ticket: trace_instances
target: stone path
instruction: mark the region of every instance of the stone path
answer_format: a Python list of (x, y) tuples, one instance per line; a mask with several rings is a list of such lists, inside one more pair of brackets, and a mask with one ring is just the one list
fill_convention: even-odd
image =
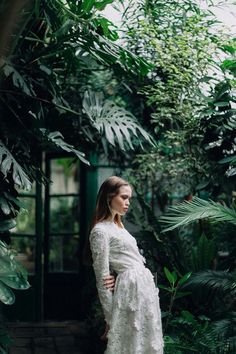
[(71, 321), (66, 322), (54, 322), (32, 323), (8, 323), (7, 325), (9, 333), (14, 342), (10, 349), (9, 354), (92, 354), (91, 345), (91, 340), (88, 336), (86, 328), (83, 322)]

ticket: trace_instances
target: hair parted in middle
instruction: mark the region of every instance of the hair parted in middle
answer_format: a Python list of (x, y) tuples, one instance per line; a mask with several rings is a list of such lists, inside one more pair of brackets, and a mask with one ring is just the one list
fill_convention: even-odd
[[(125, 180), (117, 176), (111, 176), (104, 181), (101, 186), (98, 193), (97, 198), (95, 211), (92, 222), (90, 227), (90, 231), (98, 222), (108, 219), (112, 215), (112, 211), (110, 205), (112, 198), (116, 196), (119, 192), (120, 187), (127, 186), (131, 187), (129, 183)], [(88, 234), (85, 244), (83, 252), (83, 264), (90, 266), (92, 265), (92, 256), (91, 252), (89, 238)], [(123, 227), (120, 215), (116, 214), (114, 218), (114, 222), (120, 227)]]
[[(125, 180), (124, 179), (117, 176), (112, 176), (108, 178), (102, 183), (97, 196), (96, 207), (92, 223), (91, 228), (95, 226), (98, 222), (105, 220), (111, 216), (112, 215), (112, 211), (111, 210), (110, 205), (112, 198), (116, 196), (119, 192), (120, 187), (124, 186), (128, 186), (131, 187), (129, 183)], [(119, 226), (122, 227), (121, 219), (120, 215), (116, 214), (114, 218), (114, 222)]]

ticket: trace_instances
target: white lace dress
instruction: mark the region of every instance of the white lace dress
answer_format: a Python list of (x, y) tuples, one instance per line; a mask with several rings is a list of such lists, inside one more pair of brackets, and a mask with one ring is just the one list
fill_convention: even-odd
[[(144, 266), (145, 260), (139, 252), (135, 238), (124, 228), (121, 228), (113, 222), (107, 221), (96, 223), (90, 234), (90, 243), (99, 298), (102, 305), (106, 321), (110, 327), (108, 335), (108, 340), (106, 354), (163, 354), (163, 346), (161, 317), (159, 303), (158, 290), (155, 286), (153, 276), (149, 269)], [(103, 281), (104, 277), (110, 274), (113, 269), (118, 274), (116, 281), (114, 292), (105, 288)]]

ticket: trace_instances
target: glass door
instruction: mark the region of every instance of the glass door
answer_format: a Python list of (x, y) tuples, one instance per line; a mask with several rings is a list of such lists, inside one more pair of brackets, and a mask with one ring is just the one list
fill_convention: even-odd
[(80, 221), (79, 223), (80, 209), (80, 200), (79, 163), (74, 161), (73, 157), (60, 157), (49, 153), (46, 157), (46, 176), (51, 182), (46, 187), (45, 191), (44, 256), (44, 319), (71, 319), (78, 318), (78, 314), (76, 310), (79, 296), (79, 257)]

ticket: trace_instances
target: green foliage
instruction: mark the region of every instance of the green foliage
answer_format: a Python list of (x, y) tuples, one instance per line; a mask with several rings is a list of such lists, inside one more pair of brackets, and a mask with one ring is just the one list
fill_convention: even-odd
[(209, 269), (201, 272), (194, 273), (187, 283), (186, 288), (193, 291), (200, 288), (206, 290), (213, 293), (216, 297), (220, 292), (221, 297), (223, 295), (228, 295), (235, 296), (236, 289), (236, 285), (235, 278), (233, 275), (226, 271), (214, 271)]
[(0, 353), (3, 354), (7, 354), (7, 347), (12, 344), (13, 341), (12, 340), (9, 336), (5, 331), (6, 330), (4, 330), (0, 328)]
[(8, 174), (11, 170), (12, 167), (12, 176), (15, 184), (19, 186), (21, 188), (29, 190), (31, 187), (31, 183), (25, 172), (17, 162), (10, 152), (4, 145), (0, 140), (0, 169), (5, 179), (6, 177), (7, 179)]
[[(172, 325), (175, 332), (172, 336), (165, 336), (165, 353), (173, 353), (173, 352), (181, 354), (197, 353), (206, 354), (226, 354), (228, 353), (233, 354), (235, 349), (235, 339), (232, 335), (233, 330), (229, 336), (228, 336), (226, 323), (219, 321), (219, 328), (218, 326), (218, 321), (210, 323), (209, 318), (202, 316), (195, 316), (188, 311), (182, 311), (181, 314), (172, 321)], [(232, 321), (227, 322), (227, 323), (233, 325)], [(221, 324), (223, 328), (220, 328)]]
[[(1, 94), (0, 110), (1, 118), (0, 127), (2, 143), (8, 151), (8, 157), (4, 159), (10, 173), (12, 165), (22, 180), (17, 181), (20, 187), (30, 187), (26, 184), (27, 179), (31, 181), (42, 174), (40, 169), (38, 155), (43, 149), (59, 149), (72, 153), (84, 163), (88, 163), (82, 150), (86, 147), (91, 150), (94, 143), (99, 143), (103, 137), (88, 118), (82, 111), (82, 101), (83, 93), (86, 88), (88, 75), (102, 64), (107, 67), (114, 65), (123, 73), (127, 72), (137, 75), (145, 75), (150, 67), (146, 61), (119, 45), (115, 43), (118, 36), (115, 26), (101, 14), (101, 10), (113, 1), (84, 1), (76, 4), (72, 1), (49, 1), (35, 2), (32, 8), (28, 9), (28, 17), (18, 38), (13, 26), (11, 36), (16, 38), (12, 46), (9, 57), (5, 58), (2, 70), (0, 90)], [(140, 127), (140, 133), (148, 139), (148, 134)], [(14, 164), (9, 165), (10, 159), (10, 153), (14, 158)], [(130, 138), (130, 131), (126, 137)], [(11, 10), (6, 7), (6, 12)]]
[(227, 177), (232, 177), (236, 172), (235, 168), (234, 135), (234, 131), (236, 126), (235, 121), (235, 111), (234, 107), (235, 99), (235, 79), (236, 71), (235, 54), (236, 52), (235, 39), (227, 41), (229, 42), (222, 46), (222, 49), (229, 57), (223, 60), (219, 65), (219, 66), (223, 73), (223, 78), (216, 79), (211, 78), (215, 85), (212, 85), (209, 94), (203, 98), (207, 104), (206, 109), (202, 111), (201, 128), (204, 133), (203, 137), (202, 144), (210, 160), (218, 163), (218, 170), (221, 174), (225, 173)]
[(171, 272), (170, 272), (168, 268), (164, 267), (164, 272), (170, 286), (168, 287), (162, 285), (158, 285), (159, 288), (164, 290), (167, 291), (170, 295), (168, 310), (165, 314), (166, 321), (164, 325), (164, 331), (165, 331), (169, 324), (169, 322), (172, 316), (173, 306), (176, 299), (184, 297), (191, 294), (191, 292), (187, 292), (181, 291), (181, 286), (186, 283), (190, 276), (191, 276), (191, 272), (187, 273), (182, 277), (178, 279), (177, 275), (175, 271)]
[(89, 162), (84, 158), (85, 154), (75, 149), (72, 145), (65, 142), (64, 139), (63, 135), (59, 132), (58, 131), (49, 133), (47, 135), (46, 129), (43, 129), (42, 127), (41, 131), (48, 141), (54, 143), (56, 147), (60, 147), (63, 150), (67, 152), (71, 152), (75, 154), (81, 161), (89, 165)]
[(170, 207), (167, 214), (161, 217), (161, 221), (166, 224), (171, 225), (162, 231), (169, 231), (184, 225), (188, 225), (188, 224), (200, 219), (208, 218), (213, 221), (218, 222), (227, 222), (236, 225), (236, 212), (234, 208), (230, 208), (226, 206), (216, 202), (212, 201), (208, 201), (195, 197), (191, 202), (187, 201), (176, 206)]
[(1, 241), (0, 242), (0, 283), (0, 300), (5, 304), (10, 305), (14, 303), (15, 299), (14, 292), (10, 289), (14, 289), (23, 290), (28, 289), (30, 286), (27, 280), (27, 273), (26, 271), (15, 258), (15, 254), (8, 246)]
[[(153, 64), (153, 69), (149, 75), (149, 80), (138, 87), (142, 101), (158, 142), (156, 147), (148, 154), (140, 154), (134, 161), (135, 172), (139, 174), (138, 179), (147, 181), (154, 192), (161, 199), (161, 194), (177, 194), (177, 189), (181, 189), (181, 197), (196, 193), (196, 190), (211, 188), (220, 183), (223, 189), (225, 181), (221, 173), (225, 166), (216, 165), (215, 161), (223, 157), (227, 154), (233, 154), (233, 130), (229, 132), (221, 125), (230, 123), (234, 113), (231, 106), (227, 106), (234, 97), (232, 89), (232, 80), (222, 80), (227, 70), (218, 62), (218, 55), (229, 48), (229, 52), (233, 53), (235, 44), (223, 32), (222, 27), (211, 10), (217, 2), (208, 3), (208, 10), (203, 10), (196, 1), (175, 1), (171, 2), (139, 1), (127, 10), (127, 39), (129, 47), (142, 55)], [(226, 92), (213, 96), (216, 85), (229, 84)], [(222, 154), (218, 155), (218, 147), (214, 148), (214, 143), (220, 144), (222, 134), (226, 136), (220, 148)], [(212, 108), (218, 117), (218, 121), (209, 119)], [(218, 32), (214, 31), (214, 26), (218, 27)], [(228, 173), (234, 173), (232, 167)], [(132, 20), (130, 25), (130, 15)]]
[(210, 240), (203, 234), (202, 234), (198, 241), (196, 246), (192, 248), (192, 270), (195, 272), (202, 270), (209, 269), (212, 267), (213, 260), (216, 258), (216, 253), (217, 249), (214, 240)]
[(148, 143), (153, 145), (153, 141), (151, 137), (138, 123), (137, 119), (129, 112), (123, 108), (118, 106), (113, 102), (109, 100), (104, 100), (101, 94), (94, 92), (85, 92), (83, 103), (83, 109), (91, 121), (94, 126), (100, 133), (105, 135), (106, 139), (111, 145), (115, 147), (117, 142), (120, 149), (125, 150), (125, 143), (127, 143), (130, 149), (134, 149), (132, 141), (132, 137), (135, 137), (138, 142), (141, 143), (141, 140), (138, 134), (145, 139)]

